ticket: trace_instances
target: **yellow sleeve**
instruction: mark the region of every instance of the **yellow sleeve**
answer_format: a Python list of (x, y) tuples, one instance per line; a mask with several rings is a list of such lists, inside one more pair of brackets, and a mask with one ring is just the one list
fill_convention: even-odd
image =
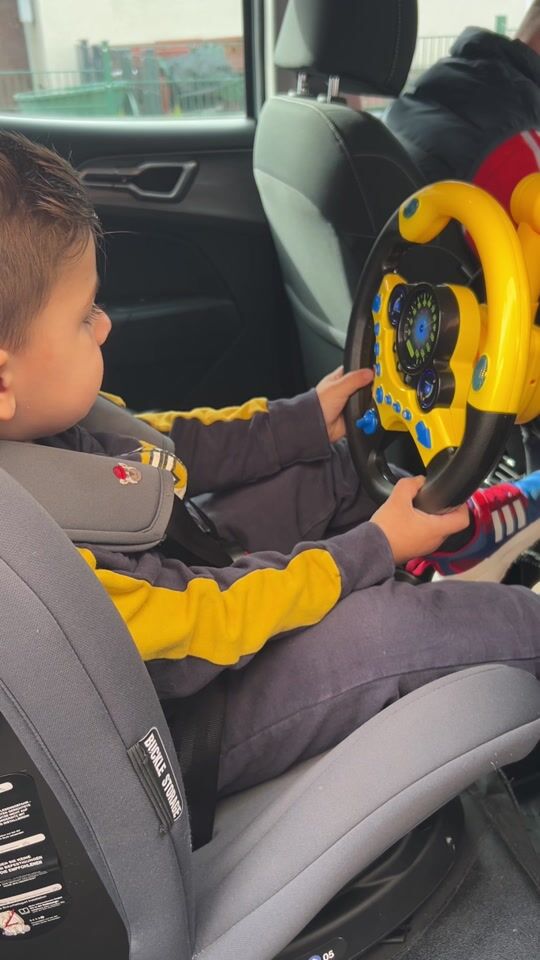
[(108, 400), (118, 406), (122, 408), (126, 408), (126, 403), (123, 398), (117, 395), (109, 393), (105, 391), (100, 391), (100, 396)]
[[(246, 569), (206, 570), (203, 576), (175, 561), (162, 560), (161, 583), (152, 583), (138, 575), (101, 568), (93, 552), (86, 548), (79, 548), (79, 552), (94, 572), (118, 611), (143, 659), (152, 660), (162, 658), (176, 660), (192, 655), (222, 666), (234, 665), (243, 656), (256, 653), (272, 636), (319, 622), (340, 599), (342, 586), (340, 570), (331, 553), (324, 548), (309, 547), (298, 550), (291, 558), (280, 557), (281, 565), (262, 565), (252, 568), (257, 556), (245, 558)], [(173, 588), (171, 570), (176, 575)]]
[(266, 398), (255, 398), (239, 406), (234, 406), (217, 409), (205, 407), (197, 408), (183, 412), (179, 411), (147, 412), (134, 415), (139, 419), (148, 424), (161, 433), (169, 434), (176, 420), (197, 420), (201, 425), (208, 426), (219, 423), (230, 423), (234, 421), (251, 421), (256, 414), (268, 412), (268, 402)]

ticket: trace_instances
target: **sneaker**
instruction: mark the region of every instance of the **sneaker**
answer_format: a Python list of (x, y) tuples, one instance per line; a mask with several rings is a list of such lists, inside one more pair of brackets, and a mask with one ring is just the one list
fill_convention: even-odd
[(467, 501), (473, 522), (473, 531), (469, 540), (463, 547), (453, 552), (439, 551), (421, 560), (413, 561), (406, 568), (417, 575), (425, 574), (427, 566), (436, 569), (434, 579), (448, 578), (500, 582), (514, 561), (526, 550), (534, 545), (540, 538), (540, 469), (514, 483), (502, 483), (490, 488), (479, 490)]

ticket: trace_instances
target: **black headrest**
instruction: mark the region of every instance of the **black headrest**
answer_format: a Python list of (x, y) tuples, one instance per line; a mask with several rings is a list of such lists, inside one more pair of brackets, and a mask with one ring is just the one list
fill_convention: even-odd
[(277, 66), (309, 74), (340, 77), (341, 88), (359, 93), (373, 93), (396, 96), (400, 93), (408, 75), (416, 43), (417, 25), (417, 0), (289, 0), (276, 45), (275, 62)]

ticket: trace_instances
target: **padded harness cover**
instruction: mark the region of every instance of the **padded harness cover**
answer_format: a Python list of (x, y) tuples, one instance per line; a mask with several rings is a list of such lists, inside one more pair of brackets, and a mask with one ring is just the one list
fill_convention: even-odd
[[(112, 550), (138, 552), (152, 548), (164, 540), (171, 515), (174, 499), (174, 477), (170, 472), (139, 463), (134, 464), (140, 477), (139, 482), (122, 484), (113, 471), (122, 459), (22, 442), (0, 441), (0, 466), (40, 503), (73, 542), (106, 547)], [(91, 433), (100, 432), (116, 433), (145, 441), (175, 453), (171, 438), (160, 434), (146, 423), (137, 419), (131, 412), (100, 395), (90, 412), (80, 425)]]
[(157, 545), (164, 539), (174, 500), (174, 478), (172, 474), (141, 463), (134, 464), (140, 477), (139, 482), (122, 484), (114, 473), (114, 469), (123, 459), (12, 441), (1, 441), (0, 446), (0, 466), (35, 498), (74, 542), (105, 546), (113, 550), (143, 551)]

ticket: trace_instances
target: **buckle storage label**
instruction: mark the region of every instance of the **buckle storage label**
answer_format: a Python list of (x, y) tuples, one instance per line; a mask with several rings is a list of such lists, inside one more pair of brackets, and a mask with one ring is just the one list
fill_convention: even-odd
[(157, 814), (164, 832), (170, 830), (175, 821), (181, 816), (183, 808), (183, 801), (179, 785), (157, 727), (152, 727), (143, 737), (128, 750), (128, 755)]

